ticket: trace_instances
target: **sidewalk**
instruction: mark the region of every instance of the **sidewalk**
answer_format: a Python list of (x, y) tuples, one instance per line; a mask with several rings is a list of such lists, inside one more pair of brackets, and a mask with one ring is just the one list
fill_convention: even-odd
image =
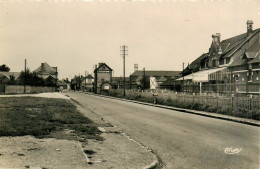
[(132, 100), (131, 100), (120, 98), (108, 96), (98, 94), (88, 93), (89, 92), (84, 92), (85, 94), (94, 95), (101, 97), (109, 98), (119, 100), (135, 103), (145, 105), (162, 108), (172, 110), (178, 111), (186, 113), (194, 114), (202, 116), (206, 116), (207, 117), (219, 119), (241, 123), (254, 126), (260, 127), (260, 121), (251, 119), (242, 118), (231, 116), (220, 114), (207, 112), (195, 110), (180, 108), (169, 106), (162, 105), (149, 103)]
[(157, 157), (148, 149), (144, 146), (128, 136), (121, 130), (108, 122), (94, 112), (92, 112), (72, 98), (76, 105), (78, 109), (82, 114), (90, 119), (95, 123), (96, 123), (99, 129), (102, 133), (101, 136), (105, 139), (102, 141), (92, 140), (88, 140), (88, 143), (83, 146), (83, 150), (89, 150), (94, 151), (86, 155), (89, 160), (89, 164), (87, 168), (100, 169), (112, 168), (115, 169), (145, 169), (154, 168), (158, 163)]

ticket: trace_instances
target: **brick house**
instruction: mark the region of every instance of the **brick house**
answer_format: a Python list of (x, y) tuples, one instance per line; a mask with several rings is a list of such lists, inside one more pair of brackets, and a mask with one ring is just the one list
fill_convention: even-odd
[(101, 91), (105, 91), (111, 89), (112, 89), (112, 71), (113, 71), (107, 64), (103, 63), (99, 63), (97, 68), (97, 65), (94, 71), (94, 92), (96, 93), (100, 93)]
[[(259, 70), (259, 57), (260, 47), (259, 43), (260, 39), (260, 29), (253, 30), (253, 21), (248, 20), (246, 24), (247, 26), (247, 32), (237, 36), (226, 39), (221, 41), (221, 34), (217, 33), (212, 35), (212, 42), (208, 52), (203, 54), (186, 67), (182, 73), (183, 77), (176, 80), (181, 82), (186, 86), (188, 91), (189, 86), (195, 86), (199, 84), (200, 92), (204, 85), (219, 86), (212, 91), (217, 92), (229, 91), (233, 93), (236, 92), (242, 93), (259, 92), (259, 79), (258, 74)], [(253, 87), (250, 89), (249, 83), (253, 85), (258, 85)], [(227, 84), (230, 85), (227, 89)]]

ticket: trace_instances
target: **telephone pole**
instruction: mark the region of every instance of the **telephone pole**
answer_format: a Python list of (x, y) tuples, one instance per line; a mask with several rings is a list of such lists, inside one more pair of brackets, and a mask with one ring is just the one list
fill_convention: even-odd
[(185, 92), (184, 89), (184, 65), (185, 63), (183, 61), (183, 70), (182, 74), (183, 78), (183, 92)]
[(125, 56), (128, 55), (127, 52), (128, 50), (127, 49), (128, 47), (124, 45), (122, 46), (121, 47), (121, 54), (123, 57), (123, 73), (124, 79), (123, 84), (124, 82), (123, 86), (124, 88), (124, 97), (126, 94), (125, 95), (126, 91), (125, 90), (126, 90), (125, 86)]
[(25, 62), (24, 73), (24, 93), (26, 93), (26, 68), (27, 60), (25, 58)]
[(146, 88), (146, 81), (145, 72), (145, 68), (143, 68), (143, 92)]
[(87, 74), (85, 70), (85, 87), (84, 91), (86, 91), (86, 75), (87, 77), (86, 73)]

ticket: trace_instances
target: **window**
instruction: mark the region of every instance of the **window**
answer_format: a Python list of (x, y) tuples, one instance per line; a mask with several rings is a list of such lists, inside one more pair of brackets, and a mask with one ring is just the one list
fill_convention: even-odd
[(223, 65), (224, 63), (224, 59), (221, 59), (220, 61), (220, 65)]
[(215, 67), (216, 67), (216, 60), (214, 58), (212, 61), (212, 66)]
[(250, 68), (247, 74), (248, 78), (248, 82), (252, 82), (253, 77), (252, 79), (253, 76), (253, 73), (251, 69)]
[(230, 58), (226, 58), (226, 63), (227, 65), (230, 61)]

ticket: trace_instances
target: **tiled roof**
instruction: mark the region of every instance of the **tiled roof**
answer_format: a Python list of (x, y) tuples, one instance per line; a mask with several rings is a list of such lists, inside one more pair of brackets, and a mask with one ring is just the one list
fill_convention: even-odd
[(102, 63), (93, 71), (95, 72), (105, 65), (111, 72), (112, 70), (106, 63)]
[(39, 73), (44, 73), (42, 72), (51, 73), (56, 73), (56, 70), (45, 62), (46, 63), (42, 63), (41, 66), (39, 66), (36, 70), (35, 68), (34, 72)]
[(95, 78), (91, 75), (89, 73), (86, 77), (86, 79), (93, 79)]
[(247, 64), (247, 60), (242, 58), (241, 58), (239, 59), (238, 59), (233, 62), (229, 65), (229, 67), (240, 66), (238, 65), (243, 65)]
[(258, 52), (245, 52), (245, 56), (249, 59), (254, 59), (258, 54)]
[[(260, 29), (257, 29), (252, 32), (252, 34), (248, 37), (247, 38), (247, 33), (242, 34), (229, 39), (227, 39), (221, 42), (230, 43), (230, 45), (226, 51), (222, 54), (222, 56), (227, 57), (231, 57), (234, 53), (235, 52), (241, 48), (243, 47), (241, 46), (248, 45), (246, 42), (251, 38), (255, 36), (256, 34), (257, 33), (258, 33)], [(249, 45), (248, 48), (250, 47)]]
[(0, 77), (1, 75), (7, 77), (9, 80), (10, 78), (10, 76), (14, 76), (16, 80), (20, 75), (20, 72), (0, 72)]
[[(145, 76), (159, 76), (159, 77), (163, 76), (167, 77), (171, 77), (180, 76), (178, 75), (182, 72), (180, 71), (145, 71)], [(143, 76), (144, 74), (144, 72), (142, 71), (135, 71), (135, 72), (130, 75), (133, 76)]]
[(254, 63), (260, 63), (260, 52), (259, 52), (256, 57), (252, 60), (248, 62), (249, 64)]

